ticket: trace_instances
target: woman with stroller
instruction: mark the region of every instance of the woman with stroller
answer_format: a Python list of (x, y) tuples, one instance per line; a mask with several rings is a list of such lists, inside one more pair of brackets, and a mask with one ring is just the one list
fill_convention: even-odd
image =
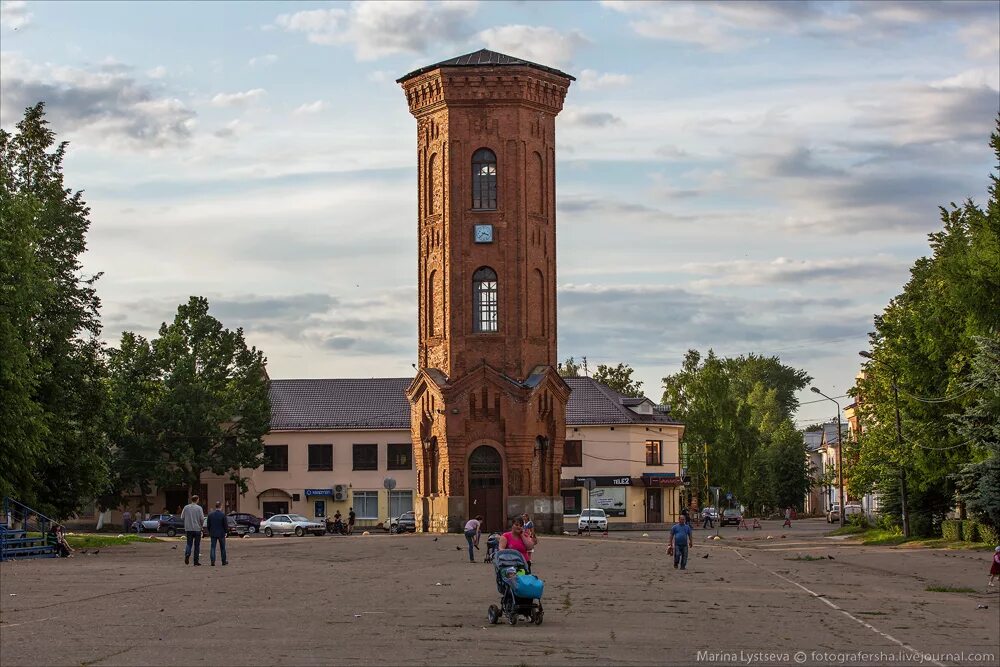
[(466, 522), (464, 529), (464, 534), (468, 542), (469, 562), (475, 562), (474, 553), (474, 548), (479, 549), (479, 542), (481, 534), (481, 525), (483, 518), (480, 514)]
[(529, 550), (534, 548), (535, 544), (535, 539), (524, 532), (524, 521), (522, 517), (517, 517), (512, 521), (512, 526), (510, 531), (503, 534), (499, 540), (499, 550), (511, 549), (519, 552), (528, 564), (530, 573)]

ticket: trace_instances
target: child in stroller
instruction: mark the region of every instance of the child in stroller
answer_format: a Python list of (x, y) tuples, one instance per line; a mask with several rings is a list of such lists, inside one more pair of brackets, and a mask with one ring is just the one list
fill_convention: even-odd
[(500, 533), (494, 533), (496, 532), (490, 534), (487, 540), (487, 551), (484, 560), (485, 563), (493, 563), (494, 559), (499, 547), (499, 543)]
[(541, 602), (543, 583), (535, 576), (527, 574), (528, 564), (520, 553), (514, 550), (497, 550), (493, 558), (497, 590), (501, 597), (500, 605), (490, 605), (488, 612), (488, 619), (491, 624), (499, 623), (501, 618), (505, 617), (510, 625), (516, 625), (519, 616), (524, 616), (538, 626), (543, 622), (543, 610)]

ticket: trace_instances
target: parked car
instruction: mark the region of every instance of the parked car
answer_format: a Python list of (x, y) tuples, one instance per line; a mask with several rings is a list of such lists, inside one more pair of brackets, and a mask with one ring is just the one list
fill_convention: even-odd
[[(186, 532), (182, 516), (166, 515), (168, 517), (160, 520), (158, 525), (157, 532), (166, 533), (168, 537), (173, 537), (179, 534), (182, 535)], [(203, 523), (202, 535), (207, 537), (207, 532)]]
[(730, 524), (739, 525), (742, 520), (742, 514), (740, 510), (735, 508), (728, 509), (725, 509), (722, 514), (720, 520), (720, 526), (724, 526)]
[(232, 512), (227, 515), (230, 523), (245, 526), (249, 535), (260, 531), (259, 527), (263, 519), (251, 514), (238, 512)]
[(607, 531), (608, 521), (605, 510), (597, 508), (582, 509), (578, 522), (578, 536), (585, 530), (598, 530), (602, 532)]
[(406, 532), (415, 533), (416, 531), (415, 511), (406, 511), (398, 517), (389, 519), (389, 529), (391, 533), (402, 533)]
[(260, 523), (260, 529), (268, 538), (276, 534), (283, 535), (294, 534), (301, 537), (307, 533), (311, 533), (318, 536), (326, 533), (326, 528), (324, 523), (312, 520), (297, 514), (279, 514), (266, 519)]
[(134, 521), (132, 525), (132, 530), (139, 532), (157, 532), (161, 521), (168, 519), (173, 515), (169, 514), (152, 514), (149, 519), (139, 520)]
[[(231, 517), (227, 516), (227, 537), (241, 537), (248, 533), (248, 527), (234, 522)], [(207, 515), (203, 522), (203, 535), (208, 535), (207, 519)]]
[[(856, 503), (847, 503), (845, 506), (845, 521), (852, 515), (859, 515), (863, 514), (863, 509), (861, 505)], [(834, 503), (829, 509), (826, 517), (828, 523), (839, 523), (839, 503)]]
[(702, 512), (702, 518), (709, 518), (713, 521), (717, 521), (719, 517), (718, 509), (714, 507), (705, 507)]

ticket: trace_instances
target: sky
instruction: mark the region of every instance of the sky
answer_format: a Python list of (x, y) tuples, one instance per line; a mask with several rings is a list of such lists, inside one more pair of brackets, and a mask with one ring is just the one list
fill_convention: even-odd
[[(416, 358), (416, 127), (396, 78), (420, 66), (486, 47), (576, 75), (557, 123), (558, 356), (632, 366), (650, 398), (660, 399), (662, 376), (678, 371), (685, 351), (773, 355), (809, 373), (824, 394), (842, 397), (852, 385), (874, 316), (901, 290), (913, 261), (928, 252), (926, 235), (940, 228), (938, 206), (970, 199), (983, 205), (994, 162), (988, 143), (1000, 104), (1000, 2), (832, 2), (555, 2), (161, 3), (7, 2), (0, 4), (0, 125), (10, 131), (28, 105), (45, 100), (52, 129), (71, 143), (65, 165), (67, 186), (84, 190), (92, 219), (84, 270), (98, 273), (105, 339), (113, 346), (125, 329), (151, 337), (190, 295), (208, 296), (213, 314), (265, 352), (273, 378), (409, 376)], [(834, 406), (803, 390), (799, 426), (834, 417)]]

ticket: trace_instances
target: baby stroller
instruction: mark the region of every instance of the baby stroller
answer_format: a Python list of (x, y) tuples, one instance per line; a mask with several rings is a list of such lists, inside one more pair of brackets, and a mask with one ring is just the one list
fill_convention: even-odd
[(497, 550), (498, 552), (500, 533), (491, 533), (487, 540), (487, 551), (484, 560), (485, 563), (493, 563)]
[(488, 612), (488, 619), (491, 624), (499, 623), (501, 618), (505, 617), (510, 625), (516, 625), (519, 616), (523, 616), (538, 626), (543, 622), (543, 610), (541, 602), (543, 583), (537, 577), (527, 574), (517, 574), (518, 571), (528, 571), (528, 565), (522, 555), (516, 550), (497, 550), (493, 559), (497, 589), (501, 597), (500, 606), (490, 605)]

